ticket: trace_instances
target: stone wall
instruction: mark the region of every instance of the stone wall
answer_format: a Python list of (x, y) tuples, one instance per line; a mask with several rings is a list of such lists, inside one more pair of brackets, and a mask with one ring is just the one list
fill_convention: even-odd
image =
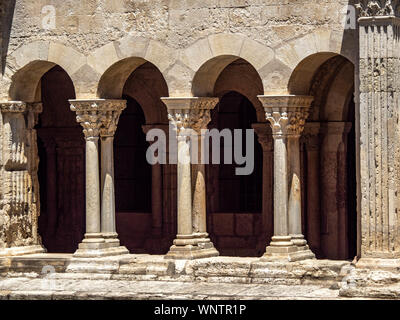
[[(342, 9), (349, 1), (318, 1), (314, 0), (294, 1), (285, 0), (223, 1), (184, 1), (174, 0), (128, 1), (124, 0), (112, 1), (39, 1), (17, 0), (10, 32), (3, 37), (3, 43), (8, 42), (5, 72), (0, 84), (2, 100), (8, 98), (11, 79), (15, 72), (34, 60), (43, 60), (58, 64), (66, 70), (73, 80), (77, 91), (77, 99), (96, 95), (98, 82), (106, 70), (117, 61), (132, 56), (145, 59), (156, 65), (166, 79), (171, 96), (190, 95), (194, 73), (209, 59), (226, 54), (242, 57), (253, 65), (262, 78), (265, 93), (279, 93), (286, 92), (288, 80), (292, 71), (302, 59), (316, 52), (325, 51), (341, 53), (354, 62), (356, 41), (356, 30), (343, 30)], [(56, 8), (55, 29), (43, 29), (43, 19), (49, 14), (41, 11), (45, 5), (52, 5)], [(24, 98), (16, 87), (11, 93), (12, 98)], [(41, 70), (27, 68), (33, 72)]]

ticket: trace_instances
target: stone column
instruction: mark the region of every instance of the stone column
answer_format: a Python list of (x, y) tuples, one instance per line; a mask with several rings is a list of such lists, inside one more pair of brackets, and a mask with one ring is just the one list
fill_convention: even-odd
[(309, 122), (306, 123), (304, 132), (307, 163), (307, 176), (306, 180), (307, 186), (307, 193), (306, 197), (307, 209), (307, 238), (311, 249), (317, 256), (321, 255), (321, 224), (320, 201), (320, 164), (319, 147), (320, 145), (319, 140), (320, 122)]
[(205, 169), (196, 165), (193, 175), (197, 178), (193, 189), (192, 184), (192, 175), (190, 141), (191, 140), (198, 144), (200, 140), (195, 129), (204, 128), (207, 124), (209, 120), (209, 110), (215, 106), (216, 102), (216, 98), (202, 98), (194, 97), (192, 98), (162, 98), (162, 101), (167, 105), (170, 123), (175, 129), (178, 142), (177, 184), (178, 186), (178, 233), (173, 245), (165, 258), (180, 259), (192, 259), (217, 256), (218, 252), (214, 247), (206, 232), (205, 214), (206, 215), (204, 172)]
[(120, 246), (120, 243), (116, 229), (114, 178), (114, 158), (113, 145), (115, 132), (117, 128), (118, 123), (121, 112), (126, 108), (126, 100), (106, 100), (102, 109), (104, 113), (102, 120), (102, 125), (100, 129), (101, 145), (101, 232), (105, 240), (113, 249), (114, 253), (118, 252), (119, 254), (129, 253), (125, 246)]
[(263, 234), (260, 240), (264, 241), (262, 245), (265, 245), (265, 239), (270, 239), (273, 235), (273, 144), (273, 140), (271, 128), (265, 123), (256, 123), (252, 125), (252, 126), (256, 133), (263, 150), (263, 172), (262, 205), (262, 228)]
[(321, 211), (322, 215), (321, 220), (321, 247), (324, 253), (330, 252), (326, 257), (332, 259), (344, 259), (348, 258), (348, 245), (346, 227), (347, 227), (346, 214), (346, 203), (345, 198), (346, 182), (343, 178), (343, 172), (346, 173), (346, 163), (347, 135), (351, 128), (351, 123), (343, 122), (328, 122), (326, 123), (321, 123), (321, 137), (322, 141), (321, 148), (321, 166), (320, 170), (321, 174)]
[[(121, 100), (109, 100), (98, 99), (94, 100), (69, 100), (71, 104), (71, 110), (76, 112), (76, 116), (77, 122), (81, 124), (86, 142), (86, 230), (85, 237), (79, 245), (78, 250), (74, 253), (74, 257), (92, 258), (127, 253), (126, 248), (118, 246), (114, 241), (106, 241), (103, 234), (104, 229), (101, 226), (100, 176), (99, 175), (99, 161), (98, 142), (101, 129), (103, 134), (107, 129), (107, 124), (116, 126), (116, 121), (112, 122), (113, 117), (116, 119), (115, 115), (122, 110), (116, 111), (121, 104)], [(105, 197), (103, 213), (106, 222), (107, 230), (112, 226), (112, 222), (106, 217), (112, 217), (111, 211), (113, 206), (113, 187), (109, 188), (113, 180), (110, 174), (110, 163), (104, 169), (104, 177), (108, 172), (108, 178), (105, 185), (108, 186), (103, 194)], [(110, 160), (111, 156), (110, 141), (104, 145), (106, 155), (102, 156)]]
[(308, 116), (311, 103), (313, 99), (312, 97), (297, 97), (293, 102), (296, 109), (292, 110), (290, 114), (291, 116), (289, 120), (290, 125), (287, 128), (287, 134), (289, 177), (289, 194), (288, 207), (289, 229), (289, 233), (293, 242), (298, 248), (299, 251), (303, 251), (304, 257), (311, 258), (315, 258), (314, 254), (310, 251), (302, 231), (302, 204), (300, 156), (300, 138), (304, 129), (305, 121)]
[(29, 103), (14, 101), (0, 102), (1, 119), (0, 124), (0, 175), (1, 179), (0, 190), (0, 256), (40, 253), (46, 251), (41, 245), (38, 233), (38, 217), (40, 213), (39, 196), (39, 189), (37, 175), (38, 156), (37, 151), (35, 125), (37, 120), (37, 116), (42, 110), (42, 103)]
[[(151, 198), (152, 206), (152, 238), (159, 238), (162, 236), (163, 214), (163, 172), (162, 167), (160, 163), (152, 164), (152, 194)], [(168, 132), (168, 125), (156, 124), (148, 124), (141, 127), (146, 135), (150, 130), (155, 129), (160, 129), (165, 133), (167, 138)], [(149, 143), (151, 144), (156, 141), (150, 141)]]
[[(294, 261), (311, 258), (315, 257), (310, 250), (301, 246), (297, 246), (292, 240), (290, 231), (300, 229), (301, 235), (301, 212), (292, 209), (289, 217), (289, 180), (292, 187), (292, 180), (290, 174), (296, 174), (295, 170), (299, 165), (295, 163), (297, 156), (299, 157), (299, 153), (296, 154), (296, 149), (291, 149), (292, 160), (288, 162), (288, 154), (287, 145), (288, 135), (296, 131), (301, 123), (300, 119), (304, 119), (304, 109), (309, 107), (313, 97), (305, 96), (259, 96), (258, 98), (263, 104), (267, 119), (271, 125), (274, 142), (274, 235), (270, 244), (261, 260), (267, 261), (279, 259)], [(299, 199), (301, 204), (301, 197), (300, 186), (300, 177), (299, 173), (296, 177), (295, 189), (292, 193), (291, 208), (295, 208)], [(300, 227), (296, 224), (300, 222)], [(300, 213), (300, 219), (297, 217)], [(295, 190), (296, 195), (293, 194)], [(301, 205), (299, 207), (301, 211)]]
[(46, 228), (46, 233), (52, 235), (56, 234), (57, 224), (57, 218), (56, 214), (57, 210), (57, 195), (55, 191), (57, 186), (56, 171), (57, 166), (56, 161), (57, 152), (56, 147), (56, 143), (53, 136), (45, 136), (41, 135), (40, 137), (43, 142), (47, 157), (46, 162), (46, 187), (47, 191), (46, 198), (47, 217)]
[(360, 147), (361, 217), (361, 248), (359, 266), (363, 265), (375, 267), (380, 264), (400, 266), (400, 239), (399, 235), (400, 225), (399, 213), (400, 169), (399, 101), (400, 83), (398, 77), (400, 66), (400, 14), (398, 8), (399, 0), (378, 1), (364, 0), (357, 4), (359, 11), (359, 40), (360, 108)]

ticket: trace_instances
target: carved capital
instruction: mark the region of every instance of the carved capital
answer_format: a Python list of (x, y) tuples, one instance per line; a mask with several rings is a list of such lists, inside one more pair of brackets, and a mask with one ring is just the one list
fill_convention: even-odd
[(359, 17), (368, 17), (387, 16), (392, 17), (399, 16), (399, 6), (400, 0), (359, 0), (359, 2), (355, 4), (356, 9), (357, 7)]
[(113, 100), (107, 102), (109, 103), (104, 104), (102, 113), (101, 117), (102, 125), (100, 129), (100, 136), (104, 137), (109, 136), (114, 136), (118, 124), (119, 118), (122, 112), (126, 107), (126, 100)]
[(218, 102), (218, 98), (208, 97), (190, 97), (188, 98), (161, 98), (166, 105), (168, 110), (168, 117), (171, 123), (176, 129), (178, 135), (182, 135), (189, 129), (193, 130), (200, 134), (200, 129), (206, 129), (211, 119), (210, 114), (210, 110), (214, 108)]
[(113, 136), (117, 127), (119, 117), (122, 111), (126, 106), (126, 101), (122, 100), (110, 100), (99, 99), (95, 100), (69, 100), (71, 106), (71, 110), (76, 112), (76, 121), (81, 124), (86, 139), (99, 137), (99, 135), (104, 136)]
[(258, 140), (262, 147), (264, 152), (271, 152), (273, 149), (273, 142), (271, 129), (268, 123), (254, 123), (256, 124), (252, 124), (252, 128), (253, 128), (257, 135)]
[(266, 118), (270, 123), (274, 137), (285, 135), (299, 136), (303, 130), (305, 122), (308, 116), (310, 107), (314, 97), (308, 96), (287, 95), (283, 96), (257, 96), (262, 103), (266, 114)]
[(3, 102), (0, 102), (0, 111), (3, 113), (23, 113), (27, 111), (27, 103), (20, 101), (7, 101)]

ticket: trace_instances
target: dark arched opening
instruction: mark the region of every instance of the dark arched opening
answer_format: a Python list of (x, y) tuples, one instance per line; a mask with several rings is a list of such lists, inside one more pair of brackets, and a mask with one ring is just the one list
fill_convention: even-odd
[(85, 230), (85, 144), (82, 129), (75, 119), (75, 113), (71, 111), (68, 99), (76, 98), (73, 84), (67, 73), (60, 66), (55, 66), (45, 73), (41, 79), (39, 88), (43, 105), (43, 111), (39, 116), (39, 121), (37, 127), (39, 161), (39, 169), (38, 173), (40, 189), (40, 204), (39, 231), (44, 245), (49, 252), (72, 253), (76, 250), (83, 237)]
[[(236, 175), (235, 168), (239, 165), (235, 163), (232, 151), (233, 164), (224, 164), (224, 142), (221, 138), (220, 152), (221, 156), (221, 164), (209, 164), (208, 169), (207, 201), (208, 207), (208, 228), (211, 239), (221, 255), (240, 256), (258, 256), (257, 243), (262, 231), (260, 227), (261, 223), (262, 199), (262, 148), (255, 137), (254, 142), (254, 171), (249, 175)], [(230, 129), (233, 134), (233, 129), (242, 129), (242, 150), (246, 150), (245, 129), (252, 129), (251, 125), (257, 122), (256, 110), (250, 101), (244, 96), (234, 91), (230, 91), (222, 96), (219, 103), (212, 111), (212, 120), (209, 125), (209, 129), (215, 128), (219, 130)]]

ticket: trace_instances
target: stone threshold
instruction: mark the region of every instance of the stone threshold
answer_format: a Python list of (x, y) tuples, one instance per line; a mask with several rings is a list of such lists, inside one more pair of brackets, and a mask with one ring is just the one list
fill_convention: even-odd
[(76, 258), (69, 254), (55, 254), (44, 253), (0, 258), (0, 277), (11, 278), (21, 277), (36, 278), (79, 279), (123, 280), (138, 281), (168, 281), (221, 283), (254, 284), (289, 285), (304, 285), (311, 284), (338, 288), (340, 283), (349, 272), (352, 264), (348, 261), (318, 260), (312, 259), (296, 262), (264, 262), (257, 258), (228, 257), (224, 256), (194, 260), (170, 260), (161, 255), (133, 254), (99, 258)]
[[(337, 299), (341, 298), (372, 299), (400, 299), (400, 276), (398, 270), (373, 270), (356, 267), (349, 261), (320, 260), (312, 259), (294, 262), (280, 261), (266, 262), (256, 258), (228, 257), (224, 256), (194, 260), (176, 260), (164, 259), (164, 255), (132, 254), (99, 258), (76, 258), (69, 254), (57, 254), (42, 253), (0, 258), (0, 299), (228, 299)], [(168, 291), (169, 286), (182, 286), (186, 288), (200, 288), (199, 291), (186, 289), (182, 293)], [(57, 290), (46, 290), (46, 285), (53, 283), (57, 284)], [(232, 294), (238, 288), (242, 288), (243, 293)], [(144, 286), (151, 289), (142, 291), (135, 290)]]

